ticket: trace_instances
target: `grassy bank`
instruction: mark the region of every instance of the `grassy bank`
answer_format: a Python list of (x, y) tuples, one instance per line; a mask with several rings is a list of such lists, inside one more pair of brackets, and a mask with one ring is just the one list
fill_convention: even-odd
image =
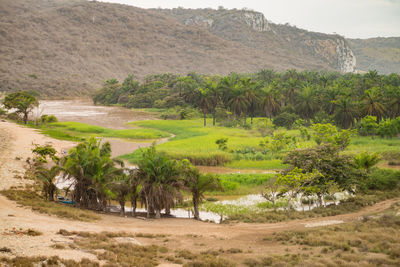
[(0, 192), (1, 194), (23, 206), (30, 207), (34, 211), (51, 215), (54, 215), (58, 217), (65, 218), (82, 221), (92, 221), (99, 220), (100, 216), (96, 213), (92, 211), (79, 209), (74, 207), (61, 204), (54, 202), (46, 201), (40, 196), (35, 192), (31, 190), (26, 190), (9, 189)]
[(78, 141), (92, 136), (101, 137), (105, 137), (127, 139), (157, 139), (167, 137), (170, 135), (165, 132), (159, 130), (153, 129), (125, 129), (119, 130), (100, 127), (83, 123), (73, 122), (57, 122), (53, 123), (45, 124), (39, 127), (40, 131), (45, 134), (53, 138), (64, 140)]
[[(270, 155), (270, 158), (260, 155), (261, 159), (256, 159), (250, 158), (256, 154), (248, 154), (228, 153), (232, 151), (245, 150), (249, 148), (258, 148), (261, 141), (265, 140), (257, 129), (230, 128), (211, 125), (212, 121), (208, 119), (208, 125), (204, 128), (202, 119), (193, 119), (191, 120), (160, 120), (136, 121), (131, 124), (141, 127), (170, 133), (174, 135), (168, 142), (158, 145), (157, 150), (165, 152), (173, 158), (178, 159), (188, 158), (196, 165), (223, 166), (240, 169), (252, 169), (275, 170), (283, 169), (287, 166), (283, 165), (280, 158), (286, 151), (282, 151), (276, 155)], [(351, 143), (344, 153), (353, 154), (358, 154), (365, 151), (370, 152), (378, 152), (390, 155), (396, 152), (400, 146), (400, 138), (387, 139), (376, 137), (373, 139), (369, 137), (358, 136), (353, 138)], [(287, 136), (294, 137), (298, 140), (296, 148), (304, 148), (313, 146), (317, 144), (312, 140), (303, 140), (299, 130), (293, 130), (277, 129), (277, 133), (284, 132)], [(134, 153), (122, 156), (132, 163), (136, 163), (140, 159), (141, 151), (135, 151)], [(227, 150), (220, 150), (215, 142), (222, 138), (227, 138)], [(256, 118), (255, 123), (257, 122), (258, 118)]]

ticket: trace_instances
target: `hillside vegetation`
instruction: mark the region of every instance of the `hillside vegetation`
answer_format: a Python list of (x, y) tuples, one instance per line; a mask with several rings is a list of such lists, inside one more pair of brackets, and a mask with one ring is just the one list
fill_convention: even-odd
[[(121, 79), (129, 73), (133, 73), (140, 79), (151, 73), (187, 73), (191, 71), (209, 74), (227, 74), (231, 72), (253, 72), (263, 68), (285, 70), (289, 68), (302, 69), (326, 69), (331, 70), (337, 67), (335, 63), (335, 45), (328, 40), (333, 39), (343, 40), (341, 37), (307, 32), (287, 25), (274, 25), (273, 31), (259, 31), (256, 27), (239, 20), (241, 11), (231, 11), (233, 15), (224, 19), (223, 15), (229, 11), (213, 11), (221, 22), (216, 30), (211, 31), (196, 24), (184, 24), (176, 17), (168, 15), (166, 11), (140, 9), (132, 6), (75, 0), (71, 1), (37, 0), (3, 0), (0, 6), (0, 90), (5, 91), (22, 89), (27, 90), (33, 89), (41, 92), (43, 96), (78, 95), (85, 94), (101, 86), (102, 81), (111, 77)], [(261, 14), (253, 12), (254, 20)], [(240, 35), (229, 37), (228, 35), (235, 32)], [(315, 49), (327, 50), (316, 54)], [(326, 53), (328, 57), (319, 56)], [(187, 10), (189, 15), (194, 11)], [(325, 38), (328, 43), (324, 46)]]
[(375, 69), (379, 72), (383, 74), (388, 74), (394, 72), (399, 72), (400, 68), (400, 37), (392, 37), (388, 38), (381, 38), (359, 39), (350, 39), (349, 42), (354, 52), (357, 59), (357, 69), (366, 71), (370, 69)]

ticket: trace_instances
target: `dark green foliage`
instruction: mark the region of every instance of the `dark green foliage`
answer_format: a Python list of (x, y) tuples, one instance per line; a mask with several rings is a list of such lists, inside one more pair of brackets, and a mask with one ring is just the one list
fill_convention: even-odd
[(366, 187), (371, 190), (393, 190), (397, 188), (400, 181), (400, 171), (386, 170), (381, 169), (377, 169), (372, 172), (370, 176), (366, 181)]
[(49, 123), (51, 123), (58, 122), (57, 118), (53, 115), (42, 115), (40, 118), (40, 123), (44, 124)]
[[(225, 77), (200, 75), (192, 73), (186, 76), (182, 76), (168, 73), (147, 76), (143, 83), (137, 82), (131, 74), (121, 86), (116, 79), (106, 81), (103, 87), (93, 97), (94, 102), (107, 105), (120, 104), (127, 107), (142, 108), (150, 107), (165, 108), (173, 108), (178, 106), (184, 109), (189, 106), (198, 109), (204, 117), (213, 116), (213, 126), (217, 120), (225, 126), (247, 125), (248, 116), (252, 125), (254, 116), (263, 116), (271, 118), (276, 126), (291, 128), (294, 122), (300, 118), (304, 119), (307, 125), (311, 123), (333, 123), (345, 129), (352, 127), (364, 116), (374, 116), (379, 120), (400, 116), (399, 78), (392, 75), (386, 76), (371, 72), (364, 75), (354, 74), (322, 73), (304, 71), (289, 70), (283, 73), (268, 72), (268, 79), (262, 74), (239, 74), (233, 73)], [(363, 134), (373, 133), (373, 126), (358, 124)], [(164, 114), (165, 118), (181, 119), (185, 117), (184, 113), (175, 112), (175, 114)], [(391, 130), (381, 129), (382, 135), (389, 137), (393, 135)]]
[(274, 117), (273, 121), (274, 125), (282, 127), (286, 127), (286, 128), (290, 129), (295, 121), (300, 118), (299, 117), (299, 116), (293, 113), (284, 112)]
[(341, 155), (336, 147), (329, 145), (324, 145), (313, 148), (310, 148), (295, 150), (288, 153), (283, 159), (283, 163), (288, 164), (301, 169), (306, 172), (311, 172), (314, 170), (318, 170), (324, 177), (320, 179), (320, 183), (323, 184), (329, 181), (336, 182), (343, 190), (352, 190), (352, 186), (361, 182), (365, 179), (365, 174), (358, 169), (357, 169), (351, 156)]

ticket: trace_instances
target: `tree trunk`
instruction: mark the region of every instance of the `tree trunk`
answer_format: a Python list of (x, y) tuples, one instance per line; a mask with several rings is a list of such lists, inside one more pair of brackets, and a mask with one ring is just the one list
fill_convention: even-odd
[(213, 126), (215, 126), (216, 118), (215, 112), (213, 112), (212, 116), (213, 114)]
[(288, 198), (287, 210), (288, 216), (289, 218), (290, 216), (290, 212), (291, 205), (290, 201), (291, 203), (291, 198)]
[(251, 115), (251, 125), (253, 125), (253, 115)]
[(194, 215), (194, 219), (198, 220), (200, 219), (199, 216), (199, 199), (197, 195), (193, 195), (193, 201)]
[(24, 124), (27, 124), (28, 118), (28, 112), (24, 112), (24, 118), (23, 116)]
[(145, 197), (146, 201), (146, 206), (147, 214), (147, 218), (150, 218), (150, 209), (149, 204), (148, 197)]
[(204, 126), (206, 126), (206, 113), (203, 113), (204, 117)]
[(125, 215), (125, 201), (121, 201), (119, 202), (121, 207), (120, 213), (121, 215)]
[(160, 209), (156, 209), (155, 219), (156, 217), (156, 219), (160, 219), (161, 217), (161, 213)]
[(136, 217), (136, 213), (137, 201), (136, 197), (131, 199), (132, 212), (132, 216), (135, 217)]
[(48, 197), (49, 201), (54, 201), (54, 189), (50, 189), (49, 192)]
[(165, 214), (169, 216), (171, 213), (169, 204), (165, 209)]

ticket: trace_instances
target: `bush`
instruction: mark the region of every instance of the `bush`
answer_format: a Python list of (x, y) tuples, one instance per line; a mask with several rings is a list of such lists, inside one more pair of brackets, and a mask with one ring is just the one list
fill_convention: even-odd
[(186, 159), (190, 161), (193, 165), (208, 166), (220, 166), (230, 162), (233, 160), (233, 156), (227, 153), (208, 153), (186, 154), (180, 154), (176, 153), (170, 154), (168, 152), (168, 156), (169, 156), (173, 159), (179, 160)]
[(53, 115), (42, 115), (40, 118), (40, 122), (43, 124), (50, 123), (58, 122), (57, 118)]
[(391, 190), (396, 189), (398, 185), (400, 180), (400, 171), (386, 170), (381, 169), (377, 169), (372, 172), (370, 176), (367, 180), (366, 183), (366, 187), (371, 190)]
[(299, 117), (298, 115), (293, 113), (283, 112), (275, 117), (273, 120), (273, 124), (277, 126), (284, 127), (288, 128), (286, 129), (291, 129), (294, 122), (299, 119)]
[(399, 126), (397, 120), (398, 119), (394, 120), (387, 119), (380, 122), (377, 129), (377, 133), (380, 137), (385, 138), (391, 138), (395, 136), (399, 133)]
[(360, 135), (366, 136), (367, 135), (375, 135), (377, 128), (378, 128), (377, 119), (375, 116), (364, 116), (366, 117), (362, 118), (358, 126), (358, 128)]

